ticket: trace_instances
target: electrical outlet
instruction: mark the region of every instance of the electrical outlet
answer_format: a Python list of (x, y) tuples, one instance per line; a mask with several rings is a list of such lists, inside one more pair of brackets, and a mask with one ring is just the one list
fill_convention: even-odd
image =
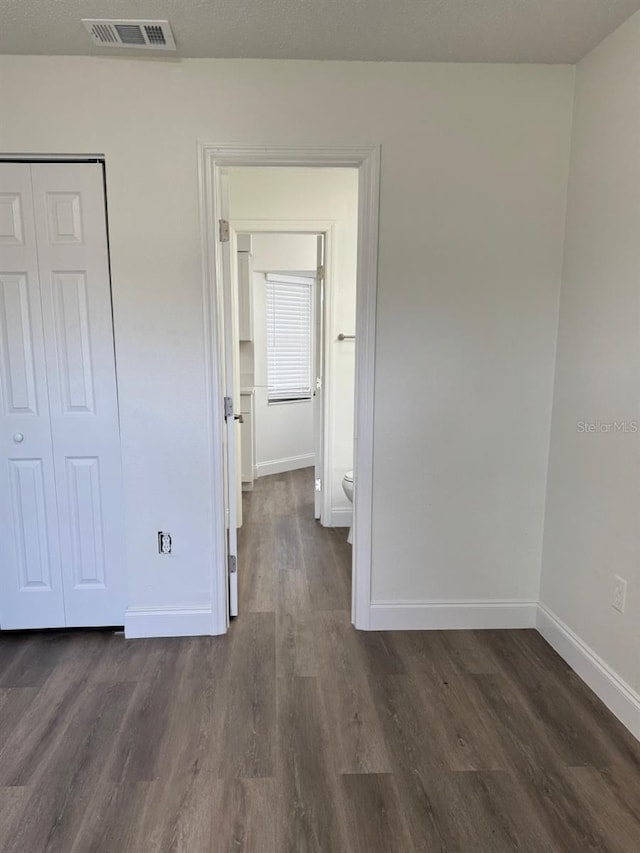
[(171, 554), (172, 548), (172, 541), (171, 536), (169, 533), (158, 531), (158, 553), (162, 555), (166, 555)]
[(624, 613), (626, 600), (627, 582), (626, 580), (617, 575), (614, 575), (614, 589), (613, 594), (612, 607), (621, 613)]

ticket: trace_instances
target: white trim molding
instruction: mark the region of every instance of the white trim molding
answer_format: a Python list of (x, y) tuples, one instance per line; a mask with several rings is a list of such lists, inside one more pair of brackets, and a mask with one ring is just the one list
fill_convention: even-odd
[(344, 528), (351, 527), (353, 522), (353, 512), (352, 508), (332, 508), (330, 510), (327, 521), (324, 522), (324, 526), (329, 527), (340, 527)]
[(311, 453), (262, 462), (256, 463), (255, 468), (257, 477), (261, 477), (269, 475), (287, 472), (313, 466), (315, 459), (315, 454)]
[(215, 629), (215, 618), (211, 607), (192, 607), (190, 608), (128, 608), (125, 614), (125, 635), (127, 639), (159, 637), (202, 636), (221, 633)]
[(105, 162), (105, 154), (46, 154), (40, 153), (36, 154), (6, 153), (0, 153), (0, 162), (31, 162), (35, 163), (48, 162), (58, 163), (81, 162)]
[(534, 628), (536, 624), (537, 601), (529, 600), (461, 600), (457, 601), (376, 601), (371, 603), (370, 630), (459, 630), (482, 629), (511, 629)]
[(543, 604), (539, 602), (536, 626), (538, 631), (553, 648), (635, 737), (640, 740), (640, 695), (613, 670), (552, 611)]
[(199, 143), (198, 150), (201, 237), (203, 253), (203, 291), (208, 423), (210, 439), (208, 464), (210, 492), (212, 496), (211, 521), (211, 594), (214, 616), (214, 629), (209, 633), (225, 633), (228, 623), (224, 498), (223, 489), (222, 356), (223, 332), (220, 307), (222, 289), (220, 255), (216, 236), (220, 207), (220, 176), (225, 168), (248, 166), (357, 168), (359, 177), (358, 204), (358, 257), (357, 261), (356, 352), (354, 453), (354, 479), (357, 484), (357, 499), (354, 506), (354, 539), (352, 585), (352, 621), (356, 628), (370, 628), (371, 593), (374, 414), (375, 347), (377, 288), (380, 173), (380, 147), (305, 147), (222, 145)]

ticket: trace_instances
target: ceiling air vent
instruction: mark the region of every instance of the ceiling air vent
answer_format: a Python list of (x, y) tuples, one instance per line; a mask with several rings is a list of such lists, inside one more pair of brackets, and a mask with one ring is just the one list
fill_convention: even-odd
[(121, 20), (81, 19), (94, 44), (101, 47), (120, 47), (147, 50), (164, 50), (175, 51), (176, 47), (173, 35), (168, 21), (160, 20)]

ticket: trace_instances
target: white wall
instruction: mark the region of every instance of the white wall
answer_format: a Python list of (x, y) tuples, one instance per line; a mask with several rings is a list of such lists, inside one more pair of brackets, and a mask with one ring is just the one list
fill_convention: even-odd
[(317, 263), (317, 237), (313, 234), (261, 233), (253, 233), (252, 238), (252, 246), (253, 266), (254, 270), (266, 272), (311, 272), (315, 275)]
[[(541, 591), (542, 602), (633, 688), (640, 689), (640, 432), (605, 432), (595, 423), (637, 422), (640, 376), (640, 15), (635, 15), (577, 66), (564, 267), (559, 327)], [(615, 573), (628, 580), (627, 608), (623, 616), (611, 608)], [(599, 432), (585, 432), (579, 422), (591, 422)]]
[[(302, 222), (330, 221), (333, 225), (328, 268), (328, 297), (325, 337), (325, 365), (328, 390), (326, 420), (329, 473), (324, 487), (328, 489), (330, 513), (322, 515), (325, 525), (350, 526), (352, 506), (344, 494), (342, 480), (345, 472), (353, 468), (355, 349), (353, 342), (341, 342), (336, 339), (340, 332), (353, 333), (355, 326), (357, 247), (357, 226), (358, 178), (356, 169), (239, 168), (229, 170), (230, 220), (256, 220)], [(265, 259), (263, 245), (259, 239), (255, 245), (254, 270), (266, 270), (265, 261), (278, 261), (278, 245), (274, 243)], [(305, 260), (301, 249), (291, 260), (291, 265), (283, 268), (272, 267), (270, 271), (305, 270), (293, 265)], [(316, 265), (316, 251), (314, 246), (312, 270)]]
[[(255, 144), (382, 145), (377, 338), (373, 531), (373, 592), (376, 599), (421, 600), (536, 598), (538, 590), (554, 350), (574, 69), (556, 66), (237, 61), (175, 61), (7, 56), (0, 59), (0, 149), (6, 152), (102, 152), (106, 157), (126, 503), (126, 530), (130, 604), (141, 607), (208, 607), (211, 594), (210, 569), (212, 510), (208, 479), (197, 158), (197, 141)], [(171, 560), (157, 556), (156, 531), (171, 531), (175, 549)]]

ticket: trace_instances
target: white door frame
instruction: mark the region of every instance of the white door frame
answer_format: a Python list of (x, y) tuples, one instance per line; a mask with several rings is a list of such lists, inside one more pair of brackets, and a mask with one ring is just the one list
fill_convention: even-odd
[(380, 147), (338, 148), (220, 145), (201, 143), (198, 147), (200, 209), (203, 256), (203, 285), (207, 410), (210, 441), (209, 466), (210, 490), (213, 500), (210, 530), (211, 586), (214, 620), (211, 633), (223, 634), (228, 628), (225, 553), (225, 524), (223, 482), (223, 386), (222, 366), (223, 328), (220, 307), (222, 295), (222, 269), (217, 237), (220, 199), (219, 182), (221, 169), (233, 167), (349, 167), (358, 169), (358, 232), (354, 454), (354, 477), (358, 497), (354, 504), (354, 558), (352, 576), (352, 621), (356, 628), (369, 630), (371, 598), (374, 386), (380, 163)]

